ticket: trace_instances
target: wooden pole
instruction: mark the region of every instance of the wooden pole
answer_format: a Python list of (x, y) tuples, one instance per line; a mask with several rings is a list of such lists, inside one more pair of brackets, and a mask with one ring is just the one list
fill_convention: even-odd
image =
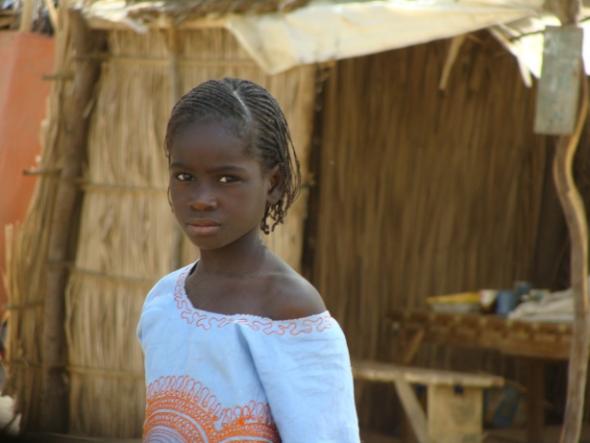
[(58, 134), (55, 141), (61, 153), (61, 163), (60, 180), (52, 213), (48, 255), (48, 263), (44, 298), (41, 396), (41, 419), (40, 426), (42, 431), (63, 432), (67, 430), (68, 408), (68, 398), (65, 377), (65, 368), (67, 360), (64, 322), (65, 316), (65, 291), (67, 280), (67, 269), (65, 265), (73, 256), (72, 241), (75, 237), (72, 227), (72, 221), (76, 218), (80, 194), (76, 180), (80, 177), (85, 156), (88, 124), (89, 120), (88, 106), (92, 98), (99, 73), (99, 65), (95, 60), (78, 57), (98, 50), (102, 44), (102, 35), (90, 32), (86, 26), (79, 10), (68, 10), (65, 17), (67, 23), (63, 28), (69, 38), (68, 58), (62, 67), (63, 71), (71, 71), (72, 77), (64, 75), (59, 77), (59, 81), (68, 81), (61, 87), (61, 115), (54, 117), (59, 119)]
[(545, 0), (544, 7), (545, 10), (555, 15), (560, 21), (562, 25), (566, 25), (577, 24), (581, 18), (582, 4), (581, 0)]
[(586, 119), (588, 108), (588, 89), (584, 75), (582, 75), (582, 93), (580, 110), (574, 133), (570, 136), (564, 136), (559, 138), (554, 164), (554, 179), (557, 192), (564, 212), (569, 233), (571, 250), (570, 268), (571, 276), (571, 286), (574, 294), (575, 314), (573, 329), (572, 344), (569, 363), (567, 395), (565, 416), (560, 443), (579, 443), (582, 423), (587, 372), (590, 347), (590, 303), (588, 297), (588, 240), (587, 223), (584, 204), (573, 178), (572, 167), (574, 157), (581, 133)]
[[(560, 439), (560, 443), (579, 443), (583, 417), (588, 360), (590, 352), (590, 303), (588, 291), (588, 229), (584, 204), (573, 178), (572, 164), (588, 111), (588, 88), (583, 68), (580, 68), (577, 76), (582, 80), (581, 104), (573, 135), (559, 136), (554, 161), (554, 180), (558, 197), (564, 212), (570, 240), (570, 280), (574, 298), (575, 313), (568, 371), (568, 381), (565, 417)], [(546, 0), (545, 8), (557, 16), (563, 26), (571, 25), (576, 26), (579, 20), (582, 5), (580, 0)], [(581, 50), (577, 57), (582, 57)]]

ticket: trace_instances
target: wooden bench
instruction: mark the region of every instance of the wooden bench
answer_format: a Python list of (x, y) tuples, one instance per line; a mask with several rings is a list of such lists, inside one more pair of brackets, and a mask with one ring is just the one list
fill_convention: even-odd
[[(354, 361), (353, 366), (354, 379), (361, 380), (390, 383), (394, 384), (405, 412), (416, 437), (420, 443), (481, 443), (483, 439), (482, 423), (483, 419), (483, 389), (503, 386), (504, 381), (503, 377), (427, 369), (370, 361)], [(427, 386), (427, 410), (426, 415), (413, 389), (411, 384), (418, 384)]]

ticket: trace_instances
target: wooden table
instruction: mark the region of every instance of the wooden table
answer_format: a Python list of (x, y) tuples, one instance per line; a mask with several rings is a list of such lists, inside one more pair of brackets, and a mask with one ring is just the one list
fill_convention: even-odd
[(389, 317), (394, 327), (407, 342), (402, 360), (406, 364), (410, 364), (417, 352), (422, 342), (461, 347), (495, 350), (508, 355), (527, 358), (530, 373), (528, 378), (528, 441), (532, 443), (541, 443), (543, 439), (544, 413), (544, 363), (548, 360), (569, 360), (572, 335), (572, 325), (567, 323), (531, 322), (519, 320), (511, 320), (494, 315), (437, 313), (429, 311), (406, 311), (393, 311)]
[[(484, 438), (482, 427), (483, 417), (483, 389), (503, 386), (505, 381), (502, 377), (479, 374), (475, 374), (401, 366), (389, 363), (370, 361), (353, 361), (353, 373), (356, 380), (392, 383), (395, 387), (414, 434), (420, 443), (456, 443), (460, 442), (481, 443)], [(420, 384), (427, 387), (427, 406), (425, 414), (411, 384)]]

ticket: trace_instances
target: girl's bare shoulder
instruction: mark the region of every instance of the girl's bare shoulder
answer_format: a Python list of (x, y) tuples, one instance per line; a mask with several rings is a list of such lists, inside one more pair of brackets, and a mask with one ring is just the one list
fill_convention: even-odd
[(265, 280), (265, 292), (267, 296), (267, 307), (270, 317), (274, 320), (285, 320), (306, 317), (326, 311), (326, 307), (321, 296), (314, 286), (289, 266), (285, 265), (280, 267), (277, 271), (269, 274)]

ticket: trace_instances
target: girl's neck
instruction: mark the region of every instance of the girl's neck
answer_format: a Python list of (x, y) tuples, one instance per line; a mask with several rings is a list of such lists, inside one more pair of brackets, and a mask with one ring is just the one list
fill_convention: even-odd
[(265, 260), (267, 250), (258, 235), (257, 230), (253, 230), (234, 242), (222, 248), (211, 250), (202, 250), (196, 273), (201, 275), (208, 274), (221, 274), (225, 276), (235, 276), (237, 277), (251, 274), (259, 271)]

